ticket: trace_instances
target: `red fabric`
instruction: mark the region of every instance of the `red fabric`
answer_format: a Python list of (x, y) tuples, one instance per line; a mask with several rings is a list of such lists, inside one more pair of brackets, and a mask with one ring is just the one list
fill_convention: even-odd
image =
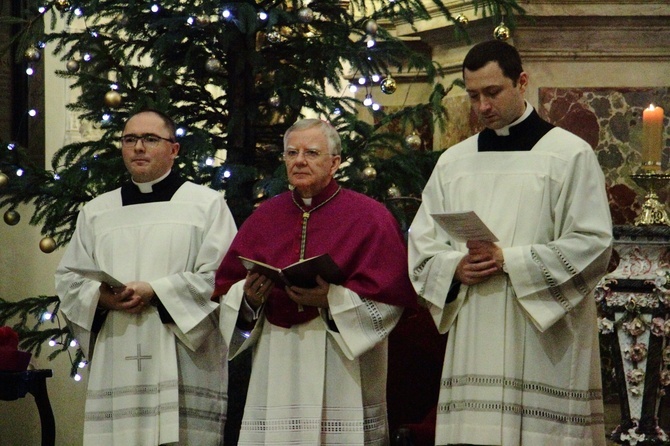
[(439, 334), (429, 313), (424, 307), (415, 312), (405, 312), (389, 337), (387, 393), (388, 416), (390, 432), (394, 432), (401, 427), (410, 428), (414, 446), (434, 446), (435, 436), (436, 412), (447, 336)]
[[(305, 259), (328, 252), (344, 274), (345, 279), (342, 285), (363, 297), (385, 303), (412, 308), (416, 306), (416, 295), (408, 278), (406, 246), (396, 221), (387, 209), (381, 204), (367, 196), (342, 188), (331, 200), (311, 213), (308, 220)], [(226, 293), (231, 286), (246, 277), (246, 271), (237, 256), (248, 257), (281, 268), (299, 261), (303, 211), (294, 203), (290, 191), (270, 199), (261, 205), (243, 224), (217, 272), (214, 298)], [(308, 321), (318, 316), (317, 307), (305, 307), (301, 312), (281, 286), (275, 285), (264, 308), (267, 319), (275, 325), (286, 327)], [(339, 186), (333, 180), (323, 192), (314, 197), (310, 207), (302, 206), (307, 210), (313, 209), (335, 194)]]

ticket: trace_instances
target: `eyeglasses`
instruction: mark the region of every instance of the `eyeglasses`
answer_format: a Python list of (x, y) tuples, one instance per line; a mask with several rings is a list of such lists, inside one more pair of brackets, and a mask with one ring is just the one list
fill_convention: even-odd
[[(293, 149), (290, 149), (283, 152), (283, 156), (285, 160), (293, 161), (298, 157), (301, 152), (305, 159), (312, 161), (316, 160), (321, 157), (324, 153), (319, 151), (315, 149), (308, 149), (301, 151)], [(331, 154), (325, 153), (325, 155), (332, 156)]]
[(169, 138), (164, 138), (157, 135), (151, 134), (136, 135), (132, 134), (122, 135), (121, 139), (122, 147), (127, 148), (134, 148), (139, 140), (141, 140), (144, 147), (148, 149), (152, 149), (157, 147), (161, 141), (167, 141), (173, 144), (175, 141)]

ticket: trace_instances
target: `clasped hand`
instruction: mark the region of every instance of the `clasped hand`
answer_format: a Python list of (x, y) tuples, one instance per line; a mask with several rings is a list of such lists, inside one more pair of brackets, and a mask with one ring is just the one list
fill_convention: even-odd
[[(306, 306), (312, 306), (324, 308), (328, 308), (328, 302), (327, 298), (330, 284), (317, 275), (317, 286), (313, 288), (302, 288), (294, 286), (288, 287), (286, 285), (285, 290), (290, 299), (299, 305)], [(272, 281), (257, 273), (248, 272), (243, 288), (247, 301), (251, 307), (255, 309), (264, 303), (271, 291), (274, 285)]]
[(483, 241), (468, 241), (466, 245), (469, 251), (458, 264), (455, 275), (457, 280), (466, 285), (473, 285), (484, 281), (494, 274), (502, 271), (503, 258), (502, 249), (494, 243)]
[(100, 294), (98, 305), (106, 310), (122, 311), (133, 314), (138, 314), (145, 310), (150, 304), (151, 299), (155, 296), (155, 292), (149, 283), (145, 282), (129, 282), (123, 287), (112, 287), (108, 284), (102, 283), (99, 288)]

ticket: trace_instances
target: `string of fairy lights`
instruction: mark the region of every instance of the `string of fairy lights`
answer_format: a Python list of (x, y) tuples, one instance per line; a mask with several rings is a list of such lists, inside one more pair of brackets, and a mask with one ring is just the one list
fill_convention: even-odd
[[(348, 93), (363, 96), (362, 104), (373, 112), (378, 111), (383, 107), (374, 98), (373, 89), (377, 87), (384, 94), (393, 95), (398, 89), (397, 81), (390, 73), (365, 76), (354, 73), (350, 82), (342, 94)], [(82, 377), (79, 371), (87, 366), (76, 340), (64, 334), (48, 341), (49, 346), (67, 351), (72, 367), (71, 377), (76, 381), (80, 381)], [(36, 75), (46, 44), (41, 41), (27, 47), (23, 55), (25, 63), (25, 74), (30, 82)], [(189, 16), (184, 19), (187, 26), (200, 27), (207, 27), (218, 21), (227, 21), (236, 20), (235, 11), (224, 6), (216, 15)], [(73, 14), (76, 18), (86, 19), (84, 11), (79, 7), (73, 5), (70, 0), (53, 0), (38, 8), (37, 13), (43, 15), (53, 9), (62, 14)], [(109, 90), (104, 97), (104, 104), (110, 109), (102, 112), (100, 119), (102, 123), (111, 120), (111, 111), (121, 106), (124, 99), (116, 82), (110, 82)], [(298, 21), (304, 25), (303, 32), (308, 37), (314, 33), (309, 24), (318, 19), (318, 13), (305, 4), (296, 10)], [(377, 44), (379, 25), (374, 19), (368, 19), (364, 25), (365, 35), (363, 41), (368, 50), (373, 50)], [(283, 42), (295, 31), (281, 27), (277, 29), (265, 32), (265, 41), (270, 45)], [(83, 64), (91, 61), (93, 56), (88, 53), (82, 53), (79, 58), (66, 61), (65, 68), (70, 73), (77, 73)], [(210, 73), (216, 73), (223, 70), (223, 63), (213, 56), (206, 60), (203, 68)], [(58, 245), (52, 237), (46, 236), (39, 241), (39, 249), (46, 254), (54, 251)], [(13, 226), (19, 223), (21, 216), (13, 207), (4, 213), (3, 218), (7, 225)], [(418, 150), (422, 144), (421, 138), (415, 131), (405, 137), (405, 144), (411, 149)], [(493, 35), (495, 39), (504, 40), (510, 39), (510, 31), (503, 21), (494, 30)], [(61, 322), (58, 314), (50, 311), (44, 311), (40, 318), (41, 322), (52, 322), (61, 330)], [(282, 97), (275, 91), (267, 100), (270, 106), (278, 108), (282, 105)], [(25, 113), (30, 120), (40, 115), (40, 109), (29, 105)], [(10, 175), (0, 171), (0, 191), (11, 182)], [(376, 175), (374, 168), (369, 164), (362, 173), (367, 179), (373, 179)], [(268, 12), (260, 10), (257, 14), (258, 20), (264, 24), (268, 19)], [(391, 198), (400, 197), (400, 192), (394, 185), (387, 191)], [(149, 6), (150, 11), (157, 14), (163, 7), (158, 1)], [(468, 25), (468, 19), (460, 13), (455, 19), (463, 26)], [(24, 175), (23, 167), (18, 166), (11, 174), (20, 177)], [(5, 149), (9, 151), (17, 150), (17, 143), (9, 142)], [(203, 161), (210, 166), (218, 161), (212, 156)], [(177, 131), (178, 138), (186, 134), (186, 129), (180, 127)], [(95, 37), (96, 29), (85, 27)], [(55, 171), (52, 178), (57, 181), (61, 178)], [(123, 24), (127, 17), (121, 16), (117, 19)], [(223, 173), (223, 177), (227, 178), (232, 174), (228, 171)], [(71, 349), (77, 351), (73, 356)]]

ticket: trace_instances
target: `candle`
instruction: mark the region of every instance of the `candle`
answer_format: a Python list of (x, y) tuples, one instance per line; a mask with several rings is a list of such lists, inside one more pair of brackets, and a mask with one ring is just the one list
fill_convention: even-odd
[(643, 151), (644, 165), (651, 170), (659, 170), (661, 163), (663, 128), (663, 122), (664, 116), (662, 107), (655, 107), (652, 103), (648, 108), (643, 111)]

